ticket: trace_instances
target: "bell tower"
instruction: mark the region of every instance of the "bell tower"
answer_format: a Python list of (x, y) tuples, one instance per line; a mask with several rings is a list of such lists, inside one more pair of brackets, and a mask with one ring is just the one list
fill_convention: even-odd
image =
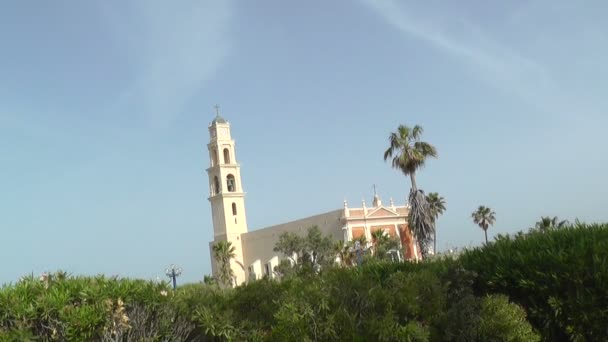
[(231, 265), (236, 278), (236, 284), (240, 284), (245, 281), (245, 273), (243, 265), (243, 259), (241, 235), (247, 232), (247, 225), (244, 199), (245, 195), (242, 185), (240, 173), (240, 166), (237, 161), (235, 150), (235, 141), (231, 138), (230, 123), (220, 116), (219, 107), (215, 106), (216, 116), (209, 126), (210, 141), (208, 145), (209, 159), (210, 166), (207, 170), (208, 175), (210, 192), (208, 198), (211, 204), (214, 235), (214, 241), (210, 244), (211, 260), (214, 275), (216, 270), (212, 246), (215, 242), (224, 241), (230, 241), (235, 248), (235, 256)]

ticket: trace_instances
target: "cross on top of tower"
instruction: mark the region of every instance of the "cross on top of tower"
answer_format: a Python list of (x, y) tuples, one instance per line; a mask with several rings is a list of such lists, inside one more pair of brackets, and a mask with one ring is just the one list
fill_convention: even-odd
[(219, 108), (220, 108), (219, 105), (216, 104), (214, 107), (216, 115), (216, 116), (212, 123), (227, 123), (227, 121), (220, 115)]

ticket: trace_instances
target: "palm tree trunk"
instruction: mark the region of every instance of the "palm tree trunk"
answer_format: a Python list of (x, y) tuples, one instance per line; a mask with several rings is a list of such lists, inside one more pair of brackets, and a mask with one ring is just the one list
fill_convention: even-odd
[(487, 233), (487, 229), (488, 228), (484, 229), (485, 236), (485, 240), (486, 246), (488, 242)]
[(433, 241), (434, 245), (433, 250), (433, 254), (434, 256), (437, 252), (436, 251), (436, 228), (435, 226), (435, 231), (432, 233), (434, 234)]
[[(413, 242), (413, 248), (415, 260), (417, 262), (419, 262), (418, 249), (419, 245), (419, 241), (415, 238), (415, 234), (413, 234), (413, 226), (410, 224), (408, 224), (411, 234), (412, 232)], [(415, 177), (415, 172), (411, 172), (410, 175), (411, 185), (411, 189), (409, 199), (409, 205), (412, 205), (412, 197), (417, 191), (417, 187)]]
[(417, 189), (417, 187), (415, 179), (415, 174), (413, 171), (411, 174), (410, 172), (411, 185), (412, 191), (416, 191)]

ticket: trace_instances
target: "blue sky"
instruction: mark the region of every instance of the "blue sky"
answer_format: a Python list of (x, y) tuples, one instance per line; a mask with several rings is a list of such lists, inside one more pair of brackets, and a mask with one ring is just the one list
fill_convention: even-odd
[(23, 274), (64, 269), (77, 274), (104, 274), (149, 278), (161, 277), (165, 267), (173, 262), (185, 268), (181, 281), (197, 281), (210, 271), (208, 245), (212, 232), (206, 173), (208, 128), (216, 102), (232, 125), (242, 172), (250, 230), (342, 207), (344, 197), (352, 206), (371, 201), (373, 183), (386, 202), (390, 196), (402, 204), (409, 188), (409, 181), (382, 160), (389, 133), (401, 123), (425, 127), (424, 138), (438, 147), (440, 158), (430, 161), (418, 177), (418, 185), (427, 191), (437, 191), (447, 199), (447, 211), (438, 223), (438, 247), (476, 245), (483, 239), (482, 231), (471, 222), (470, 213), (481, 203), (495, 209), (498, 221), (488, 235), (512, 232), (531, 226), (542, 214), (589, 221), (608, 221), (605, 196), (608, 191), (607, 115), (608, 107), (608, 24), (604, 19), (608, 4), (604, 1), (527, 1), (491, 2), (476, 0), (453, 2), (437, 1), (201, 1), (23, 1), (0, 5), (0, 200), (1, 258), (0, 283), (15, 281)]

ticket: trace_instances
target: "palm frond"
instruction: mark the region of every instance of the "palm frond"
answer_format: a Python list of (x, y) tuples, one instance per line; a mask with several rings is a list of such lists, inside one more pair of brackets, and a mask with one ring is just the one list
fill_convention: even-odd
[(399, 125), (396, 132), (392, 132), (389, 136), (389, 147), (385, 151), (383, 156), (385, 161), (391, 160), (392, 167), (403, 172), (406, 175), (414, 174), (416, 170), (422, 168), (429, 157), (437, 157), (437, 153), (436, 148), (428, 143), (420, 141), (421, 136), (423, 131), (422, 127), (417, 125), (412, 128), (404, 125)]
[(411, 131), (411, 135), (414, 140), (419, 140), (423, 132), (423, 128), (421, 126), (417, 125), (415, 125)]
[(549, 230), (562, 228), (567, 226), (570, 223), (566, 220), (562, 220), (561, 222), (557, 216), (555, 216), (552, 218), (548, 216), (546, 217), (543, 216), (539, 221), (535, 223), (534, 229), (535, 229), (539, 231), (547, 231)]
[(436, 148), (428, 143), (419, 141), (418, 141), (414, 143), (414, 146), (415, 150), (419, 151), (421, 155), (425, 158), (432, 157), (437, 158), (437, 152)]
[(479, 225), (483, 230), (487, 230), (488, 227), (494, 224), (496, 219), (495, 214), (489, 207), (482, 206), (478, 206), (480, 207), (476, 211), (472, 213), (472, 217), (475, 224)]

